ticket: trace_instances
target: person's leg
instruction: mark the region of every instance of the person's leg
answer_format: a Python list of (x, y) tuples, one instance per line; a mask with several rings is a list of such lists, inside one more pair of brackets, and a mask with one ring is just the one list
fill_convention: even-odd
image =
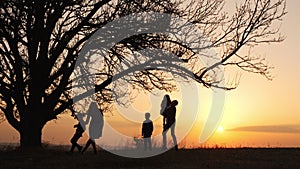
[(166, 132), (167, 131), (163, 132), (162, 136), (163, 134), (163, 144), (162, 148), (165, 149), (166, 149)]
[(177, 141), (175, 133), (175, 121), (171, 127), (171, 135), (173, 139), (173, 143), (176, 151), (177, 149), (178, 151)]
[(75, 146), (77, 147), (77, 148), (80, 153), (81, 151), (83, 147), (84, 146), (80, 146), (77, 142)]
[(80, 153), (82, 149), (82, 146), (81, 146), (77, 143), (81, 136), (79, 135), (77, 135), (73, 137), (74, 139), (73, 138), (73, 143), (72, 143), (79, 151)]
[(148, 145), (148, 138), (144, 138), (144, 151), (148, 150), (147, 149), (147, 145), (148, 147), (147, 143)]
[(71, 152), (73, 152), (76, 146), (76, 135), (74, 135), (71, 139), (70, 141), (72, 145), (70, 151)]
[(75, 145), (73, 143), (70, 150), (70, 152), (73, 152), (75, 148)]
[(168, 129), (169, 129), (167, 125), (165, 125), (163, 131), (162, 136), (163, 134), (163, 144), (162, 148), (165, 149), (167, 148), (166, 143), (166, 136)]
[(148, 142), (150, 152), (152, 149), (152, 144), (151, 137), (147, 138), (149, 139)]
[(84, 148), (81, 153), (84, 153), (87, 149), (91, 143), (91, 140), (90, 142), (91, 139), (89, 139), (86, 144)]
[(97, 151), (95, 142), (92, 138), (91, 140), (90, 138), (91, 142), (93, 148), (94, 154), (97, 154)]

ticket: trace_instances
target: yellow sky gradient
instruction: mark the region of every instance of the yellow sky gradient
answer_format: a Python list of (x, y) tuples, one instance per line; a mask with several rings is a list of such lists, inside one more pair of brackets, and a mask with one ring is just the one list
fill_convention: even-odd
[[(300, 92), (299, 88), (300, 86), (300, 58), (299, 53), (300, 25), (298, 16), (300, 16), (300, 1), (292, 0), (287, 0), (287, 14), (281, 26), (281, 32), (286, 36), (286, 40), (282, 43), (273, 45), (264, 45), (257, 48), (254, 53), (259, 54), (266, 57), (270, 64), (276, 68), (272, 72), (274, 78), (271, 82), (261, 76), (255, 74), (243, 73), (241, 78), (239, 87), (235, 90), (227, 92), (223, 116), (220, 125), (225, 129), (221, 132), (217, 131), (205, 144), (199, 145), (199, 138), (210, 104), (210, 91), (207, 89), (200, 89), (199, 93), (204, 95), (200, 98), (199, 114), (195, 125), (189, 134), (181, 144), (186, 147), (193, 146), (218, 145), (230, 147), (248, 146), (253, 147), (300, 147), (300, 104), (299, 100)], [(74, 130), (72, 126), (77, 122), (69, 116), (62, 116), (59, 120), (48, 123), (44, 129), (43, 134), (43, 140), (53, 144), (68, 144)], [(19, 137), (17, 132), (5, 122), (0, 124), (0, 142), (18, 142)], [(130, 127), (129, 135), (134, 136), (138, 136), (140, 132), (140, 124), (135, 124)], [(160, 134), (161, 130), (160, 119), (156, 119), (156, 125), (155, 134)], [(112, 121), (118, 121), (117, 116), (107, 115), (106, 120)], [(124, 123), (123, 128), (121, 125), (120, 130), (127, 130)], [(86, 135), (81, 142), (85, 142), (87, 138)], [(228, 0), (229, 5), (234, 0)]]

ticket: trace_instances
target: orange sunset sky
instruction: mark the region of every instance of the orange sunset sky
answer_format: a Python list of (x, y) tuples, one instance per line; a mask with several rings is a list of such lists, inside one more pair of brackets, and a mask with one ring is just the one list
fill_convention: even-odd
[[(218, 126), (220, 126), (208, 141), (204, 143), (199, 143), (199, 138), (211, 104), (211, 90), (199, 87), (199, 95), (198, 115), (195, 123), (188, 135), (181, 143), (182, 146), (190, 147), (194, 146), (217, 145), (231, 147), (247, 146), (254, 147), (300, 147), (300, 104), (299, 100), (300, 92), (300, 58), (299, 54), (300, 26), (299, 20), (300, 12), (300, 1), (294, 0), (287, 0), (287, 9), (288, 13), (285, 17), (281, 25), (281, 32), (286, 36), (286, 40), (280, 44), (264, 45), (257, 47), (253, 52), (253, 54), (264, 56), (274, 68), (272, 71), (273, 80), (269, 81), (260, 75), (243, 72), (237, 89), (226, 92), (226, 98), (224, 108), (223, 116)], [(49, 122), (45, 127), (43, 131), (43, 141), (53, 144), (68, 144), (74, 132), (73, 125), (77, 122), (68, 115), (61, 115), (59, 120)], [(0, 143), (17, 143), (19, 139), (18, 133), (4, 121), (0, 125)], [(140, 123), (134, 123), (130, 125), (126, 122), (115, 125), (118, 130), (132, 137), (140, 135), (141, 126)], [(152, 107), (159, 107), (160, 103), (148, 103), (152, 100), (144, 96), (140, 96), (133, 105), (138, 110), (142, 112), (151, 111), (157, 111)], [(162, 121), (160, 116), (155, 116), (155, 112), (149, 112), (153, 113), (152, 118), (155, 122), (155, 129), (154, 134), (157, 135), (162, 131), (161, 124)], [(119, 120), (119, 114), (114, 112), (105, 114), (105, 119), (113, 124)], [(233, 5), (234, 0), (226, 0), (228, 10), (235, 9)], [(176, 93), (171, 93), (171, 98), (181, 100), (180, 94)], [(87, 138), (86, 135), (81, 139), (81, 143), (85, 142)], [(142, 117), (143, 113), (138, 116)]]

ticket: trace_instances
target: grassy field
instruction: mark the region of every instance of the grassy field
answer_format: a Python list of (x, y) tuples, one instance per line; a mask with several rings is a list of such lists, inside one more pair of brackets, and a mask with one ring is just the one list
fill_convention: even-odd
[(171, 150), (161, 155), (142, 159), (137, 159), (120, 157), (103, 150), (99, 151), (96, 155), (89, 151), (82, 155), (78, 153), (68, 154), (66, 148), (48, 148), (33, 152), (29, 151), (7, 150), (0, 150), (0, 169), (81, 169), (89, 169), (98, 168), (111, 169), (115, 168), (130, 169), (141, 168), (145, 169), (152, 168), (175, 169), (191, 169), (196, 168), (203, 169), (207, 168), (212, 169), (275, 169), (300, 169), (300, 149), (274, 148), (258, 148), (260, 149), (252, 148), (226, 149), (221, 148), (219, 149), (181, 149), (178, 151)]

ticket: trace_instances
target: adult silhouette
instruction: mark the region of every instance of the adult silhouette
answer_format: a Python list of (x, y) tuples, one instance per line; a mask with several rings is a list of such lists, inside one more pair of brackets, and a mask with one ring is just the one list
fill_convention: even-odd
[(97, 152), (96, 148), (95, 139), (97, 139), (101, 137), (102, 135), (103, 126), (104, 124), (103, 115), (102, 111), (99, 110), (96, 102), (92, 102), (90, 105), (90, 106), (87, 113), (87, 117), (85, 121), (83, 121), (85, 126), (86, 125), (89, 124), (89, 138), (86, 144), (81, 153), (84, 153), (90, 145), (92, 145), (94, 153), (96, 154)]
[(164, 114), (166, 109), (170, 106), (171, 102), (170, 96), (167, 94), (163, 97), (162, 103), (161, 101), (161, 108), (160, 113), (163, 117), (163, 127), (166, 123), (166, 119)]
[(166, 122), (166, 123), (163, 128), (163, 147), (161, 148), (165, 149), (167, 148), (166, 145), (166, 135), (169, 129), (171, 129), (171, 134), (173, 141), (175, 149), (176, 150), (178, 150), (177, 141), (175, 134), (176, 115), (176, 106), (178, 105), (178, 101), (177, 100), (173, 100), (175, 101), (172, 101), (169, 107), (165, 110), (164, 115)]

